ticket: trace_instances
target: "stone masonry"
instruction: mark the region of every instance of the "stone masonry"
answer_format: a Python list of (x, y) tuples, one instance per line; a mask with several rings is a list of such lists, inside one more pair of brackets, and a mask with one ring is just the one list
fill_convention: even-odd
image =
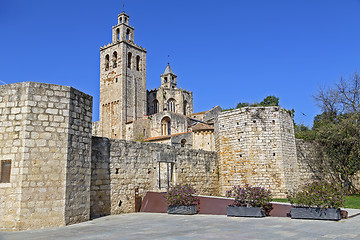
[(138, 189), (139, 196), (143, 197), (147, 191), (165, 191), (168, 183), (180, 183), (184, 184), (189, 183), (201, 194), (212, 195), (218, 195), (218, 166), (215, 152), (176, 147), (164, 144), (135, 142), (96, 137), (93, 137), (92, 144), (92, 173), (91, 196), (91, 215), (95, 217), (104, 215), (134, 212), (135, 200), (135, 189)]
[(299, 183), (298, 174), (298, 167), (296, 155), (296, 149), (292, 116), (289, 112), (279, 107), (247, 107), (243, 108), (222, 112), (216, 120), (215, 126), (216, 149), (218, 154), (220, 178), (220, 194), (225, 196), (225, 192), (235, 185), (243, 185), (247, 183), (254, 186), (261, 186), (271, 190), (275, 197), (285, 197), (287, 191), (291, 189)]
[(70, 87), (30, 82), (25, 82), (0, 86), (0, 160), (11, 161), (10, 183), (0, 183), (0, 230), (19, 230), (58, 226), (89, 220), (90, 194), (90, 169), (92, 97)]

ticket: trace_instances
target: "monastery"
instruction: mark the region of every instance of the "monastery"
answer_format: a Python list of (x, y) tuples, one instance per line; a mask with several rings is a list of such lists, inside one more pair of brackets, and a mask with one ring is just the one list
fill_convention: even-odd
[(313, 146), (294, 137), (293, 117), (290, 112), (277, 106), (267, 107), (246, 107), (224, 112), (217, 106), (205, 112), (193, 113), (193, 92), (180, 88), (181, 82), (168, 63), (159, 80), (160, 87), (150, 90), (146, 90), (146, 50), (134, 42), (134, 28), (130, 25), (129, 16), (123, 12), (118, 15), (116, 24), (112, 29), (112, 42), (100, 48), (100, 121), (92, 122), (92, 97), (69, 86), (30, 82), (0, 85), (0, 231), (12, 231), (61, 226), (85, 221), (105, 215), (127, 213), (137, 211), (136, 204), (149, 191), (163, 192), (171, 183), (191, 184), (201, 195), (222, 196), (233, 186), (248, 184), (269, 188), (275, 197), (285, 197), (287, 192), (313, 176), (307, 162), (312, 159), (316, 150)]

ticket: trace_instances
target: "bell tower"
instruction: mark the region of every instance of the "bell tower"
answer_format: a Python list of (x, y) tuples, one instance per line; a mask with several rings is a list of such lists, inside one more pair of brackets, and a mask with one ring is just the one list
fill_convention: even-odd
[(117, 24), (112, 27), (112, 43), (106, 45), (100, 48), (100, 132), (103, 137), (119, 139), (126, 139), (126, 134), (125, 124), (143, 117), (146, 113), (146, 50), (134, 43), (134, 29), (129, 23), (129, 17), (124, 11), (118, 15)]
[(166, 88), (170, 88), (174, 89), (177, 88), (177, 77), (173, 72), (171, 68), (169, 62), (164, 72), (161, 76), (161, 86), (165, 87)]

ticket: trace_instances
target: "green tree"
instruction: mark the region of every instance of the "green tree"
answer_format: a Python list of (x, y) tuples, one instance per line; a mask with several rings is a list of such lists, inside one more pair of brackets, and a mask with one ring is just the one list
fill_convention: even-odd
[(263, 106), (279, 106), (279, 98), (275, 96), (268, 96), (258, 105)]
[(250, 104), (246, 102), (245, 103), (239, 102), (236, 107), (236, 108), (240, 108), (250, 106)]
[(355, 73), (350, 79), (346, 80), (342, 78), (333, 88), (319, 89), (318, 93), (314, 96), (315, 100), (322, 110), (322, 114), (318, 115), (314, 118), (314, 124), (312, 130), (307, 132), (307, 136), (312, 135), (317, 142), (322, 146), (326, 153), (327, 160), (326, 165), (332, 174), (333, 178), (338, 180), (348, 191), (354, 190), (354, 186), (352, 182), (353, 175), (360, 170), (360, 79), (359, 75)]
[(279, 106), (279, 98), (274, 96), (267, 96), (262, 102), (258, 103), (256, 102), (251, 104), (247, 102), (239, 102), (236, 106), (236, 108), (248, 107), (248, 106), (252, 107), (265, 106)]

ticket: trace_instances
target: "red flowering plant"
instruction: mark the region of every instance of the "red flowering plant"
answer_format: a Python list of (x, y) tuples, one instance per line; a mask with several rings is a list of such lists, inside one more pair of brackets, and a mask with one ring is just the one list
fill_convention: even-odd
[(196, 192), (190, 185), (186, 184), (184, 185), (178, 184), (168, 188), (166, 193), (165, 196), (168, 206), (188, 206), (195, 205), (199, 204), (199, 197), (195, 196)]
[(235, 198), (233, 203), (232, 206), (256, 207), (260, 207), (268, 216), (270, 214), (269, 213), (272, 209), (272, 203), (271, 205), (272, 197), (271, 191), (266, 189), (262, 187), (253, 187), (246, 183), (244, 187), (239, 186), (235, 186), (230, 190), (226, 192), (226, 197), (231, 197)]
[(334, 182), (330, 182), (322, 180), (323, 181), (316, 181), (308, 183), (289, 193), (287, 197), (289, 201), (293, 206), (298, 207), (317, 207), (322, 209), (325, 208), (339, 208), (344, 206), (345, 196), (346, 196), (344, 191), (340, 185)]

